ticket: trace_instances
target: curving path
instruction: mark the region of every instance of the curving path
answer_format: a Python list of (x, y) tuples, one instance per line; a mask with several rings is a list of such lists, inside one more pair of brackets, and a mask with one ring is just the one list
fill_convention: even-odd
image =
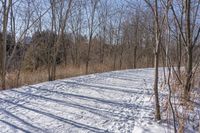
[(70, 132), (81, 133), (93, 132), (97, 133), (110, 132), (121, 133), (144, 132), (156, 132), (156, 130), (163, 131), (167, 129), (153, 122), (153, 105), (152, 98), (153, 69), (139, 69), (137, 70), (133, 70), (117, 71), (99, 74), (95, 74), (50, 82), (48, 82), (0, 92), (0, 132), (5, 133), (15, 133), (19, 132), (36, 133), (72, 133)]

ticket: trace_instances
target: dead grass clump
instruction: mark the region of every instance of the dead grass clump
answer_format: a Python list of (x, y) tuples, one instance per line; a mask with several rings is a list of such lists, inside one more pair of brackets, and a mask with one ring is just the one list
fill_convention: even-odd
[[(40, 68), (32, 71), (30, 70), (21, 70), (19, 78), (18, 76), (19, 72), (17, 71), (7, 73), (6, 86), (8, 88), (13, 88), (22, 86), (27, 85), (34, 84), (46, 81), (48, 81), (48, 73), (47, 68), (43, 67)], [(79, 66), (70, 65), (64, 66), (66, 65), (61, 65), (57, 66), (56, 71), (56, 79), (60, 79), (72, 77), (83, 75), (85, 74), (85, 64), (83, 64), (78, 67)], [(111, 65), (101, 64), (91, 64), (89, 68), (89, 74), (98, 73), (109, 71), (113, 70)]]
[[(175, 119), (178, 126), (177, 131), (179, 133), (187, 132), (186, 131), (188, 127), (194, 128), (194, 130), (198, 130), (198, 119), (192, 119), (199, 115), (197, 110), (199, 106), (195, 103), (200, 100), (200, 93), (197, 93), (196, 90), (200, 90), (195, 87), (195, 84), (198, 84), (199, 80), (196, 80), (195, 76), (192, 81), (192, 88), (189, 95), (190, 96), (190, 100), (188, 100), (184, 99), (183, 95), (184, 89), (184, 83), (186, 75), (185, 74), (183, 70), (180, 75), (179, 74), (177, 78), (177, 75), (173, 74), (170, 80), (170, 86), (172, 94), (171, 99), (173, 106), (173, 107), (175, 114)], [(168, 101), (169, 101), (167, 96), (167, 99), (165, 100), (167, 108), (168, 109), (165, 109), (167, 116), (169, 116), (170, 117), (167, 119), (171, 119), (171, 110)], [(200, 76), (199, 74), (198, 78)], [(195, 125), (197, 126), (194, 126)]]

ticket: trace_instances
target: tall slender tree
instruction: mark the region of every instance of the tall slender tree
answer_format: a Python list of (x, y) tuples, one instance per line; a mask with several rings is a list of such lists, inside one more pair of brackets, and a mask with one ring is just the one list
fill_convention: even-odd
[(6, 63), (7, 57), (6, 59), (7, 53), (6, 51), (7, 47), (6, 49), (7, 43), (7, 31), (8, 25), (9, 13), (11, 8), (12, 2), (12, 0), (4, 0), (3, 2), (2, 0), (3, 12), (3, 24), (2, 28), (3, 26), (2, 36), (2, 40), (0, 46), (1, 44), (1, 57), (0, 55), (1, 59), (1, 75), (2, 85), (2, 89), (5, 89), (6, 85)]
[[(97, 5), (98, 7), (99, 0), (91, 0), (87, 2), (89, 2), (88, 4), (90, 5), (85, 4), (88, 6), (85, 7), (87, 16), (86, 20), (87, 18), (88, 28), (88, 47), (86, 60), (85, 69), (85, 73), (88, 74), (89, 72), (89, 67), (90, 57), (91, 49), (92, 41), (95, 30), (95, 16), (97, 9)], [(89, 6), (89, 10), (88, 8)]]

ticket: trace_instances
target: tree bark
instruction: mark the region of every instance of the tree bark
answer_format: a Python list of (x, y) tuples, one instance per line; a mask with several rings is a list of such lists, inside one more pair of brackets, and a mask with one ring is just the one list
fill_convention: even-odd
[(187, 53), (186, 69), (186, 81), (184, 91), (184, 98), (188, 100), (189, 100), (189, 94), (191, 87), (192, 74), (193, 62), (193, 50), (191, 34), (191, 26), (190, 28), (191, 24), (190, 14), (191, 6), (191, 0), (185, 0), (185, 6), (186, 28), (186, 37)]
[[(7, 56), (6, 58), (7, 54), (6, 50), (7, 42), (7, 33), (8, 17), (9, 13), (11, 5), (12, 5), (12, 0), (6, 1), (8, 0), (5, 0), (3, 3), (3, 35), (2, 40), (3, 38), (2, 47), (2, 52), (1, 57), (2, 55), (1, 59), (2, 57), (1, 62), (2, 60), (1, 64), (2, 70), (1, 75), (2, 85), (2, 89), (5, 89), (6, 87), (6, 62)], [(7, 3), (8, 1), (8, 5)]]
[(160, 38), (161, 34), (160, 31), (158, 13), (158, 2), (159, 1), (155, 0), (155, 34), (156, 44), (154, 56), (154, 66), (155, 70), (154, 81), (154, 86), (155, 102), (155, 118), (156, 120), (160, 120), (161, 118), (160, 111), (159, 96), (158, 89), (159, 73), (158, 66), (159, 68), (159, 62), (160, 46)]
[(133, 68), (136, 69), (137, 65), (137, 46), (135, 46), (134, 49), (134, 57), (133, 64)]

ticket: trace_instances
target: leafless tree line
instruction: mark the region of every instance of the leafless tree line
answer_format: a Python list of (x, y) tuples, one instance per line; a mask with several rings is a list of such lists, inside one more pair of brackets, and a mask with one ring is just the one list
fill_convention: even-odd
[(64, 66), (71, 64), (75, 67), (81, 67), (84, 63), (85, 74), (90, 73), (89, 69), (94, 64), (103, 64), (112, 68), (110, 70), (144, 67), (155, 67), (154, 91), (155, 95), (155, 107), (156, 111), (155, 116), (157, 120), (161, 119), (158, 84), (159, 80), (159, 66), (170, 67), (171, 71), (178, 81), (183, 87), (183, 99), (189, 100), (195, 73), (199, 65), (200, 19), (199, 0), (141, 0), (137, 1), (125, 0), (118, 1), (112, 0), (23, 0), (0, 0), (0, 17), (1, 15), (0, 26), (1, 30), (0, 35), (0, 65), (1, 85), (2, 89), (6, 89), (6, 75), (11, 71), (17, 70), (18, 80), (20, 77), (20, 72), (26, 69), (34, 71), (41, 67), (45, 67), (48, 71), (48, 80), (56, 80), (56, 69), (59, 64), (64, 64)]
[[(200, 12), (199, 7), (200, 1), (185, 0), (183, 1), (172, 1), (170, 0), (166, 1), (152, 0), (154, 1), (145, 0), (146, 3), (151, 10), (154, 15), (154, 32), (155, 42), (156, 46), (154, 47), (155, 75), (154, 89), (155, 101), (155, 116), (157, 120), (161, 119), (160, 105), (159, 101), (158, 82), (159, 78), (158, 74), (159, 54), (163, 52), (166, 59), (165, 66), (167, 66), (169, 71), (167, 77), (168, 78), (167, 82), (169, 90), (169, 101), (170, 107), (172, 111), (174, 120), (174, 132), (184, 132), (185, 125), (184, 116), (178, 120), (179, 126), (178, 130), (176, 130), (176, 117), (174, 108), (172, 104), (171, 99), (172, 93), (178, 93), (171, 89), (175, 89), (181, 92), (180, 100), (183, 105), (183, 109), (187, 110), (193, 104), (187, 101), (191, 101), (191, 95), (193, 91), (194, 87), (195, 73), (199, 66), (199, 52), (197, 52), (199, 47), (199, 39), (200, 29), (199, 16)], [(172, 87), (171, 82), (175, 82), (172, 80), (177, 80), (178, 84), (175, 88)], [(176, 50), (174, 54), (169, 50), (172, 44)], [(169, 79), (171, 78), (171, 74), (175, 75), (175, 79)], [(181, 85), (182, 87), (177, 87)], [(181, 88), (179, 90), (176, 88)], [(180, 113), (179, 115), (184, 115)]]

